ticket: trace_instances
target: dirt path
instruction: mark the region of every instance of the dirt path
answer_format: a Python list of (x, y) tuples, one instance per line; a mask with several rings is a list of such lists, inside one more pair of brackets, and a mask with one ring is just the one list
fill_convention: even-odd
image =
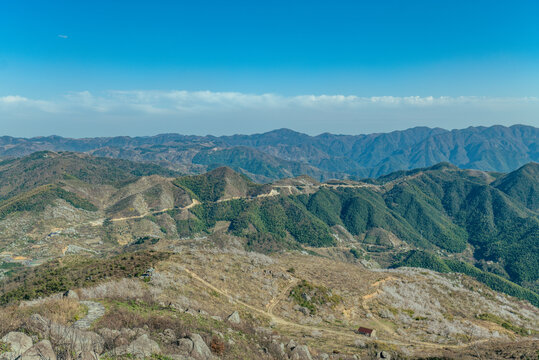
[[(155, 211), (149, 211), (143, 214), (133, 216), (117, 218), (111, 218), (110, 220), (113, 222), (129, 220), (134, 219), (138, 219), (143, 218), (149, 215), (155, 215), (163, 213), (175, 209), (173, 208), (168, 208), (164, 209)], [(191, 204), (188, 205), (178, 209), (183, 210), (187, 210), (201, 203), (197, 200), (193, 198)]]
[[(256, 313), (269, 318), (275, 324), (279, 325), (284, 328), (292, 328), (305, 330), (310, 333), (316, 330), (324, 334), (329, 334), (353, 340), (359, 337), (351, 330), (339, 330), (326, 328), (322, 328), (315, 326), (299, 324), (294, 322), (289, 321), (273, 314), (272, 311), (276, 304), (284, 298), (282, 294), (286, 294), (291, 284), (276, 298), (266, 307), (269, 309), (263, 310), (255, 307), (233, 297), (225, 290), (216, 287), (199, 276), (194, 272), (184, 267), (183, 270), (193, 278), (206, 287), (228, 298), (230, 302), (238, 304)], [(464, 348), (491, 340), (487, 338), (478, 340), (465, 344), (456, 345), (448, 344), (439, 344), (431, 343), (415, 340), (408, 340), (408, 342), (404, 342), (397, 340), (372, 340), (375, 342), (401, 346), (420, 345), (431, 348), (441, 349), (445, 349), (449, 348), (454, 349)]]
[(86, 305), (88, 308), (88, 312), (85, 318), (81, 319), (77, 321), (73, 324), (74, 327), (82, 330), (86, 330), (90, 328), (93, 322), (94, 322), (101, 318), (105, 314), (105, 310), (104, 306), (100, 303), (92, 301), (80, 301), (80, 303)]
[(295, 286), (299, 281), (299, 279), (291, 279), (289, 284), (285, 287), (279, 295), (271, 300), (266, 306), (266, 310), (268, 314), (273, 315), (273, 310), (275, 307), (279, 302), (287, 297), (291, 288)]
[[(143, 214), (117, 218), (111, 218), (110, 221), (114, 222), (130, 220), (143, 218), (149, 215), (155, 215), (163, 213), (175, 209), (173, 208), (166, 208), (159, 210), (153, 211), (149, 211)], [(81, 224), (78, 226), (84, 225), (99, 226), (103, 225), (105, 218), (94, 220), (87, 223)], [(197, 199), (192, 199), (192, 203), (178, 210), (187, 210), (201, 203)]]

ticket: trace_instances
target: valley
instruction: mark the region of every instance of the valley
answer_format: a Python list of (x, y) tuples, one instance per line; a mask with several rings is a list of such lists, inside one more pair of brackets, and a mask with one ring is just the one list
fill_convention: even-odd
[[(322, 183), (305, 175), (264, 184), (257, 183), (225, 166), (203, 174), (182, 176), (158, 166), (133, 173), (139, 164), (125, 163), (111, 174), (112, 159), (67, 152), (44, 152), (1, 163), (0, 240), (2, 279), (0, 297), (2, 317), (11, 320), (0, 327), (1, 334), (18, 329), (37, 332), (25, 319), (25, 305), (69, 329), (80, 317), (71, 318), (55, 313), (58, 302), (68, 302), (75, 309), (94, 308), (87, 330), (104, 341), (99, 350), (103, 356), (121, 356), (123, 349), (109, 334), (127, 328), (138, 328), (158, 345), (160, 356), (183, 354), (192, 358), (343, 359), (380, 357), (382, 353), (396, 359), (437, 357), (473, 359), (478, 353), (500, 359), (507, 354), (532, 354), (536, 351), (539, 319), (536, 269), (539, 223), (536, 204), (539, 165), (532, 163), (508, 174), (459, 169), (447, 163), (362, 181), (334, 180)], [(205, 357), (184, 350), (176, 344), (192, 337), (200, 334), (209, 350)], [(65, 300), (57, 294), (74, 289), (77, 300)], [(358, 327), (375, 330), (376, 336), (370, 337), (356, 333)], [(123, 343), (136, 345), (139, 337), (121, 335)], [(176, 340), (165, 340), (173, 332)]]

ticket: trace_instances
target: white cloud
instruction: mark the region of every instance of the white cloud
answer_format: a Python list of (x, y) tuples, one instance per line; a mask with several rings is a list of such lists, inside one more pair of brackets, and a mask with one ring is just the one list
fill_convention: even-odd
[(27, 98), (16, 95), (7, 95), (9, 96), (0, 97), (0, 102), (4, 104), (12, 104), (16, 103), (27, 102), (28, 100)]
[[(392, 130), (421, 125), (451, 128), (477, 125), (526, 123), (538, 126), (539, 97), (503, 98), (467, 96), (458, 97), (410, 96), (385, 96), (363, 97), (352, 95), (308, 95), (286, 96), (275, 94), (253, 94), (234, 92), (193, 91), (179, 90), (163, 91), (153, 90), (113, 90), (97, 93), (86, 91), (69, 93), (53, 99), (34, 99), (18, 95), (0, 96), (0, 123), (7, 132), (10, 128), (5, 126), (8, 121), (13, 122), (13, 128), (17, 129), (18, 124), (25, 130), (34, 128), (27, 124), (48, 123), (47, 133), (65, 134), (67, 127), (84, 133), (75, 136), (84, 136), (102, 129), (103, 133), (93, 135), (109, 135), (113, 127), (116, 134), (126, 134), (136, 128), (139, 133), (173, 132), (206, 134), (241, 133), (263, 131), (281, 127), (287, 127), (310, 133), (329, 131), (343, 133), (361, 133)], [(83, 129), (82, 124), (87, 124), (87, 130)]]
[(257, 95), (234, 92), (189, 91), (182, 90), (164, 91), (123, 91), (114, 90), (96, 94), (87, 91), (68, 93), (62, 97), (50, 100), (32, 99), (17, 95), (11, 95), (0, 97), (0, 104), (6, 105), (15, 104), (24, 104), (30, 107), (37, 107), (45, 111), (61, 112), (86, 111), (101, 113), (129, 111), (136, 111), (160, 114), (170, 114), (182, 112), (226, 111), (231, 110), (238, 111), (244, 109), (284, 109), (288, 108), (325, 109), (354, 109), (359, 110), (367, 108), (424, 107), (438, 107), (470, 105), (488, 107), (507, 104), (539, 103), (539, 98), (535, 97), (509, 98), (497, 98), (468, 96), (457, 97), (409, 96), (405, 97), (387, 96), (361, 97), (350, 95), (301, 95), (288, 97), (270, 93)]
[(287, 97), (271, 93), (263, 94), (250, 94), (235, 92), (190, 91), (181, 90), (165, 91), (122, 91), (114, 90), (95, 95), (87, 91), (67, 94), (63, 99), (56, 99), (56, 103), (61, 104), (67, 108), (74, 107), (86, 108), (97, 112), (116, 111), (123, 109), (131, 109), (143, 111), (164, 113), (182, 111), (205, 111), (215, 109), (220, 110), (250, 108), (258, 108), (265, 109), (269, 108), (310, 107), (324, 108), (347, 107), (357, 108), (368, 107), (380, 107), (413, 106), (419, 107), (432, 106), (446, 106), (467, 104), (485, 106), (496, 104), (511, 104), (535, 102), (539, 102), (539, 98), (535, 97), (513, 98), (496, 98), (467, 96), (457, 97), (410, 96), (404, 97), (387, 96), (361, 97), (351, 95), (301, 95)]
[(61, 34), (56, 35), (60, 38), (65, 39), (69, 38), (68, 37), (67, 35)]

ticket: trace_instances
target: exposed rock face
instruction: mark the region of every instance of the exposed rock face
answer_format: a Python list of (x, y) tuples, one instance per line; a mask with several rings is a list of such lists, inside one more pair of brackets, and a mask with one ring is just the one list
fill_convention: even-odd
[(188, 355), (189, 354), (192, 352), (194, 346), (192, 340), (191, 340), (187, 338), (183, 338), (178, 340), (178, 344), (179, 352), (182, 354)]
[(113, 355), (117, 356), (122, 355), (130, 354), (138, 358), (145, 358), (149, 357), (153, 354), (159, 354), (161, 351), (159, 345), (153, 340), (148, 337), (149, 336), (145, 334), (140, 336), (136, 339), (126, 346), (121, 346), (117, 348), (113, 351)]
[(286, 348), (289, 350), (293, 350), (296, 346), (297, 348), (297, 343), (292, 339), (291, 339), (286, 346)]
[(112, 342), (121, 335), (120, 331), (118, 330), (106, 328), (102, 328), (96, 331), (102, 336), (104, 340), (108, 342)]
[(283, 359), (287, 357), (285, 350), (285, 347), (283, 343), (280, 343), (274, 339), (273, 339), (271, 343), (269, 345), (269, 349), (274, 353), (278, 354), (280, 359), (281, 358)]
[(210, 359), (212, 355), (210, 350), (200, 335), (196, 334), (192, 334), (189, 338), (193, 341), (193, 349), (190, 355), (191, 356), (196, 359), (204, 360), (209, 359)]
[(227, 317), (227, 321), (234, 324), (240, 324), (241, 322), (241, 320), (238, 312), (236, 311), (235, 311)]
[(184, 338), (178, 340), (178, 344), (180, 355), (188, 356), (194, 359), (199, 360), (208, 360), (213, 358), (211, 351), (202, 338), (199, 334), (192, 334)]
[(81, 330), (59, 324), (44, 318), (38, 314), (34, 314), (30, 317), (29, 324), (29, 329), (38, 333), (44, 337), (48, 337), (56, 343), (64, 345), (67, 348), (77, 354), (87, 351), (91, 351), (100, 354), (103, 352), (104, 346), (104, 341), (101, 336), (93, 332)]
[(49, 340), (42, 340), (34, 345), (29, 349), (25, 352), (24, 352), (20, 358), (20, 360), (56, 360), (57, 358), (52, 348), (52, 346)]
[(156, 354), (160, 353), (160, 349), (158, 343), (148, 337), (148, 335), (141, 335), (128, 346), (128, 353), (132, 354), (138, 357), (142, 355), (141, 357), (147, 357), (153, 355), (151, 354)]
[[(33, 342), (31, 338), (25, 334), (20, 332), (10, 332), (1, 339), (3, 342), (8, 344), (10, 348), (10, 352), (12, 356), (19, 356), (25, 352), (33, 346)], [(4, 354), (1, 355), (4, 356)]]
[(306, 345), (299, 345), (292, 349), (292, 350), (290, 354), (290, 359), (293, 360), (312, 360), (312, 357)]
[(176, 340), (176, 335), (172, 329), (166, 329), (161, 333), (159, 334), (160, 340), (165, 343), (171, 343)]

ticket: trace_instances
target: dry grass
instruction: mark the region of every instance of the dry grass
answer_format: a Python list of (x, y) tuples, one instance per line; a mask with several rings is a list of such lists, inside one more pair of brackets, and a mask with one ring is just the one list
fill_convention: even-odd
[(15, 306), (8, 306), (10, 307), (0, 308), (0, 338), (6, 334), (11, 331), (15, 331), (20, 329), (24, 323), (25, 319), (24, 315), (20, 313), (19, 308)]
[(23, 307), (19, 310), (27, 315), (37, 313), (54, 322), (59, 323), (64, 325), (68, 325), (85, 316), (87, 309), (76, 300), (66, 298), (52, 299), (31, 307)]
[(128, 279), (124, 278), (122, 279), (109, 281), (92, 287), (86, 288), (80, 290), (81, 298), (86, 299), (107, 299), (123, 301), (127, 301), (141, 299), (147, 303), (155, 303), (162, 290), (160, 288), (149, 286), (139, 279)]
[(17, 331), (23, 328), (31, 314), (37, 313), (54, 322), (66, 325), (72, 324), (75, 321), (83, 317), (88, 310), (76, 300), (62, 298), (60, 299), (47, 299), (29, 306), (8, 306), (0, 309), (0, 337), (11, 331)]

